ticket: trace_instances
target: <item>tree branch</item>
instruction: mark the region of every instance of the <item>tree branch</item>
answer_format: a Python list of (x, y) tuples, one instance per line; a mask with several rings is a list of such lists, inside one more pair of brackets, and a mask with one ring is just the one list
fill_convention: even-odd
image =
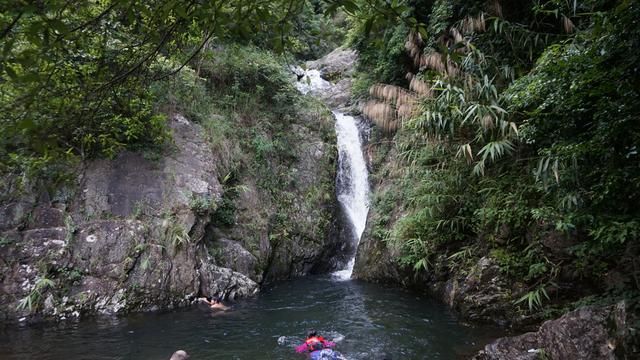
[(20, 19), (23, 16), (24, 12), (20, 12), (6, 28), (0, 34), (0, 39), (4, 39), (10, 32)]

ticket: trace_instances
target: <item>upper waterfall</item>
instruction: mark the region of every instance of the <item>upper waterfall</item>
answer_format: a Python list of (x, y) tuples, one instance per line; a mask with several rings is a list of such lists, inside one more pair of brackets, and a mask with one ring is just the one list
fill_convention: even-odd
[(311, 69), (313, 70), (304, 70), (300, 68), (297, 68), (293, 71), (298, 74), (299, 80), (295, 84), (296, 88), (303, 94), (307, 94), (311, 92), (320, 92), (329, 88), (333, 85), (322, 78), (319, 70)]

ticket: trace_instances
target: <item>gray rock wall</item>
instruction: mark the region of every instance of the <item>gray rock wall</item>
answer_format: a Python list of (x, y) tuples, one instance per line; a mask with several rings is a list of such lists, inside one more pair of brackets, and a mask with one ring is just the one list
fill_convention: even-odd
[(85, 314), (165, 309), (188, 304), (191, 298), (200, 294), (225, 296), (233, 298), (254, 295), (259, 286), (245, 275), (216, 265), (203, 241), (206, 226), (223, 192), (216, 169), (215, 158), (199, 126), (176, 114), (170, 121), (174, 144), (172, 150), (158, 159), (147, 159), (143, 154), (124, 152), (113, 160), (97, 160), (87, 163), (78, 173), (75, 194), (66, 201), (39, 201), (26, 197), (0, 206), (2, 217), (0, 233), (3, 240), (0, 250), (0, 308), (4, 318), (15, 318), (32, 314), (63, 318)]
[(257, 282), (270, 281), (305, 275), (324, 259), (322, 253), (335, 240), (329, 235), (335, 204), (335, 185), (336, 157), (334, 123), (330, 113), (323, 107), (301, 109), (293, 123), (273, 136), (279, 136), (278, 141), (287, 143), (288, 158), (275, 154), (267, 158), (260, 164), (252, 163), (253, 167), (239, 172), (237, 182), (244, 187), (233, 201), (235, 209), (233, 226), (220, 226), (212, 231), (213, 237), (211, 242), (217, 248), (216, 257), (219, 262), (232, 269), (241, 269)]
[(89, 314), (107, 314), (168, 309), (188, 305), (194, 297), (217, 295), (232, 299), (250, 296), (258, 292), (260, 282), (303, 275), (322, 259), (323, 250), (331, 240), (329, 233), (335, 200), (335, 158), (333, 120), (325, 107), (318, 106), (301, 109), (282, 124), (278, 141), (288, 144), (287, 154), (274, 153), (258, 160), (246, 139), (231, 139), (242, 146), (241, 161), (248, 165), (238, 168), (237, 181), (242, 188), (232, 200), (234, 211), (232, 224), (219, 227), (217, 219), (227, 188), (220, 182), (226, 175), (219, 170), (218, 158), (202, 127), (177, 114), (169, 122), (173, 142), (163, 154), (123, 152), (114, 159), (92, 160), (77, 167), (74, 182), (51, 193), (30, 191), (0, 204), (0, 318), (37, 320), (42, 317), (68, 318)]

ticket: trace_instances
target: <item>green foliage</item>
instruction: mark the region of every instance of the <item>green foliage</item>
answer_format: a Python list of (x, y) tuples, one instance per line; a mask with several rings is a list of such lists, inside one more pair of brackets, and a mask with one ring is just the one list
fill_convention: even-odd
[(197, 214), (201, 215), (216, 211), (217, 207), (217, 202), (215, 198), (211, 198), (206, 196), (201, 196), (193, 193), (190, 202), (190, 206), (193, 211)]
[(166, 244), (176, 251), (183, 247), (191, 241), (188, 231), (181, 222), (172, 215), (164, 220), (164, 239)]
[(28, 295), (19, 301), (17, 308), (19, 310), (26, 310), (31, 313), (38, 309), (41, 304), (43, 300), (43, 292), (49, 288), (55, 286), (55, 284), (52, 280), (45, 277), (38, 277), (32, 289)]
[[(197, 121), (208, 114), (207, 103), (194, 99), (205, 94), (199, 80), (201, 65), (207, 56), (198, 56), (202, 49), (212, 49), (214, 38), (217, 45), (232, 42), (255, 42), (268, 49), (283, 50), (290, 47), (310, 56), (326, 50), (316, 47), (309, 51), (306, 39), (311, 36), (320, 36), (340, 42), (340, 33), (334, 25), (323, 31), (323, 25), (331, 21), (320, 16), (324, 9), (317, 1), (296, 0), (259, 2), (244, 0), (201, 2), (159, 1), (130, 1), (116, 0), (107, 2), (79, 1), (70, 6), (62, 1), (43, 4), (12, 0), (0, 15), (2, 48), (0, 54), (0, 115), (0, 174), (9, 173), (37, 178), (54, 177), (58, 175), (43, 168), (66, 165), (72, 158), (112, 157), (122, 150), (152, 149), (156, 152), (165, 145), (168, 135), (163, 112), (180, 111)], [(245, 62), (246, 58), (236, 57), (237, 64), (259, 68), (272, 63)], [(258, 70), (251, 86), (263, 82), (262, 73)], [(263, 96), (282, 93), (266, 87)], [(276, 103), (285, 104), (290, 98), (275, 99)], [(313, 22), (301, 21), (306, 16), (313, 16)], [(184, 65), (191, 65), (196, 72), (186, 70)], [(268, 73), (274, 68), (265, 66)], [(242, 73), (251, 74), (242, 68)]]
[[(640, 8), (627, 0), (607, 4), (600, 1), (573, 2), (553, 1), (528, 2), (516, 5), (501, 1), (501, 14), (481, 1), (413, 2), (409, 14), (425, 14), (425, 33), (421, 33), (425, 53), (435, 51), (461, 71), (445, 74), (426, 67), (418, 75), (430, 85), (434, 96), (421, 96), (419, 111), (398, 130), (393, 140), (398, 154), (378, 177), (385, 187), (384, 194), (372, 204), (377, 211), (399, 213), (397, 221), (383, 215), (374, 219), (372, 234), (400, 252), (397, 260), (419, 271), (434, 270), (435, 257), (445, 253), (453, 271), (472, 263), (470, 259), (490, 254), (507, 278), (522, 282), (529, 290), (515, 302), (528, 305), (531, 312), (561, 300), (547, 296), (548, 289), (565, 290), (555, 285), (561, 268), (570, 275), (597, 285), (593, 291), (610, 291), (602, 279), (611, 270), (630, 275), (623, 285), (627, 290), (639, 287), (637, 266), (639, 225), (640, 171), (637, 147), (640, 143), (638, 55), (629, 50), (640, 45), (640, 32), (635, 24)], [(356, 81), (357, 93), (363, 98), (370, 83), (395, 81), (389, 75), (374, 71), (377, 63), (401, 73), (411, 70), (382, 53), (381, 42), (403, 25), (385, 24), (368, 32), (356, 26), (352, 39), (361, 49), (360, 65), (367, 73)], [(483, 11), (485, 31), (464, 27), (467, 16), (478, 17)], [(449, 43), (454, 26), (459, 29), (462, 41)], [(395, 188), (397, 201), (392, 201), (390, 186)], [(471, 247), (479, 253), (470, 255)]]
[(246, 186), (238, 184), (237, 174), (233, 173), (228, 173), (222, 181), (224, 189), (223, 196), (218, 207), (212, 216), (212, 223), (219, 227), (226, 227), (233, 226), (236, 222), (236, 210), (235, 201), (242, 192), (249, 191)]
[(0, 247), (5, 246), (11, 243), (12, 241), (9, 239), (3, 236), (4, 237), (0, 237)]
[(300, 96), (294, 88), (290, 79), (283, 69), (282, 63), (272, 54), (255, 48), (230, 45), (222, 52), (208, 52), (203, 55), (204, 59), (201, 66), (202, 76), (207, 78), (209, 90), (217, 95), (213, 100), (218, 107), (239, 113), (243, 120), (252, 121), (260, 111), (268, 111), (277, 116), (282, 116), (294, 110)]
[[(383, 82), (392, 84), (397, 83), (404, 83), (405, 66), (410, 62), (404, 48), (405, 38), (410, 31), (404, 23), (399, 23), (398, 25), (385, 31), (380, 41), (375, 41), (373, 46), (369, 46), (370, 34), (366, 33), (366, 29), (355, 27), (352, 34), (351, 45), (359, 52), (359, 72), (355, 83), (362, 82)], [(357, 96), (363, 94), (362, 90), (358, 91), (358, 86), (353, 93)]]
[(536, 309), (541, 309), (543, 306), (543, 299), (551, 300), (544, 287), (544, 286), (538, 288), (527, 293), (513, 303), (516, 305), (522, 303), (526, 303), (530, 312)]

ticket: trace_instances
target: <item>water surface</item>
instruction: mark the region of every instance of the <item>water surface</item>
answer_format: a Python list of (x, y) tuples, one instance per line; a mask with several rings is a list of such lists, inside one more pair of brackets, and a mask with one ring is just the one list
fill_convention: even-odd
[(457, 359), (469, 354), (492, 338), (493, 330), (461, 324), (445, 306), (432, 300), (398, 289), (353, 281), (333, 281), (328, 278), (310, 277), (277, 284), (263, 292), (258, 298), (233, 304), (233, 310), (225, 313), (215, 313), (205, 307), (194, 307), (174, 312), (143, 314), (119, 318), (110, 317), (18, 328), (5, 326), (0, 331), (0, 359), (69, 359), (168, 359), (175, 349), (185, 349), (193, 359), (306, 359), (303, 355), (296, 354), (292, 348), (301, 342), (306, 331), (312, 328), (329, 338), (338, 338), (337, 349), (350, 359)]

